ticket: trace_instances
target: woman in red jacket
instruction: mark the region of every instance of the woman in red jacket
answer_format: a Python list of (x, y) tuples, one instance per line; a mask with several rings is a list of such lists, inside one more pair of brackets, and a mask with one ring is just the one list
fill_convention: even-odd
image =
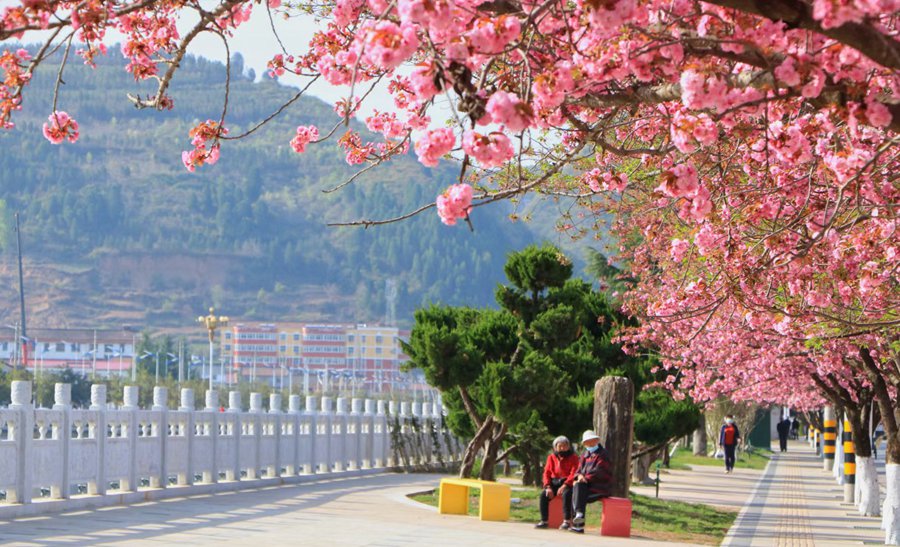
[(549, 515), (549, 501), (556, 496), (562, 496), (564, 521), (560, 528), (569, 529), (572, 524), (573, 511), (572, 498), (572, 486), (579, 461), (579, 456), (573, 452), (568, 437), (560, 436), (553, 440), (553, 452), (548, 456), (543, 475), (543, 489), (540, 496), (540, 505), (541, 521), (534, 526), (538, 528), (547, 528)]

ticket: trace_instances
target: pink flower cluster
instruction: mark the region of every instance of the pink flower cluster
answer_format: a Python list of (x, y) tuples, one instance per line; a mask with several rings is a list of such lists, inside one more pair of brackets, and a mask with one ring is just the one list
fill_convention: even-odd
[(65, 139), (74, 144), (79, 139), (79, 128), (78, 123), (65, 112), (61, 111), (57, 111), (48, 116), (48, 122), (43, 124), (43, 134), (46, 139), (54, 144), (61, 144)]
[(313, 125), (307, 126), (298, 126), (295, 135), (290, 142), (292, 149), (299, 154), (305, 151), (307, 144), (318, 139), (319, 135), (317, 127)]
[(491, 121), (505, 125), (508, 129), (514, 132), (522, 131), (530, 125), (532, 121), (533, 112), (530, 106), (519, 98), (517, 95), (503, 91), (496, 91), (487, 102), (486, 107), (487, 114), (491, 116)]
[(0, 129), (11, 129), (15, 126), (10, 120), (12, 112), (21, 109), (21, 101), (20, 90), (31, 80), (31, 74), (27, 70), (27, 64), (31, 57), (25, 49), (19, 49), (14, 53), (5, 49), (0, 57), (0, 71), (2, 71), (0, 79)]
[(500, 167), (515, 155), (515, 151), (508, 137), (503, 132), (494, 132), (484, 135), (468, 129), (463, 136), (463, 150), (483, 167), (488, 168)]
[(690, 153), (696, 150), (700, 146), (710, 146), (716, 143), (718, 139), (718, 129), (716, 125), (708, 115), (702, 113), (695, 116), (678, 110), (672, 118), (671, 129), (672, 140), (677, 149), (684, 153)]
[(214, 164), (219, 160), (220, 152), (219, 139), (228, 133), (227, 128), (212, 120), (208, 120), (199, 124), (190, 130), (189, 135), (194, 149), (190, 151), (182, 151), (182, 161), (188, 171), (194, 172), (197, 167)]
[(390, 70), (396, 68), (414, 52), (419, 44), (414, 25), (398, 25), (389, 21), (383, 20), (375, 22), (368, 21), (361, 27), (360, 32), (363, 37), (362, 46), (362, 56), (371, 64), (386, 70)]
[(443, 194), (438, 196), (436, 202), (438, 214), (442, 222), (446, 225), (450, 226), (455, 225), (456, 221), (467, 217), (469, 213), (473, 196), (473, 189), (469, 184), (463, 183), (451, 185)]
[(455, 145), (456, 139), (452, 129), (446, 128), (433, 130), (428, 132), (416, 141), (414, 149), (420, 162), (424, 165), (431, 167), (436, 167), (441, 157), (449, 153)]
[(480, 19), (476, 22), (474, 27), (467, 35), (476, 53), (483, 54), (496, 54), (507, 48), (517, 40), (521, 31), (521, 26), (517, 17), (506, 15), (502, 15), (494, 19)]
[(587, 184), (593, 192), (610, 191), (620, 192), (624, 191), (628, 184), (628, 176), (624, 173), (619, 173), (599, 168), (594, 168), (581, 176), (583, 182)]

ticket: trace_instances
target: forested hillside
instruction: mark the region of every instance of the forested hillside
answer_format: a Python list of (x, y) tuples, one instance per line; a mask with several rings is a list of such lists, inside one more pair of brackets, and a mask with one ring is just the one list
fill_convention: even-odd
[[(21, 216), (29, 315), (34, 326), (132, 323), (175, 326), (190, 321), (210, 303), (241, 319), (381, 321), (391, 300), (384, 293), (396, 291), (396, 319), (407, 323), (414, 308), (425, 302), (490, 305), (507, 253), (537, 239), (534, 225), (509, 222), (506, 204), (477, 211), (474, 234), (464, 226), (444, 227), (432, 211), (405, 222), (367, 229), (326, 227), (326, 222), (395, 216), (431, 200), (455, 178), (455, 167), (426, 170), (410, 156), (370, 172), (340, 192), (322, 193), (355, 172), (334, 144), (312, 146), (299, 156), (287, 145), (297, 125), (314, 123), (324, 130), (338, 120), (328, 105), (314, 98), (304, 99), (249, 139), (225, 143), (219, 163), (189, 174), (180, 162), (182, 150), (190, 149), (188, 131), (198, 120), (219, 119), (225, 67), (199, 58), (184, 59), (173, 88), (176, 109), (166, 112), (137, 111), (126, 98), (127, 93), (148, 93), (126, 73), (120, 52), (112, 50), (92, 69), (70, 59), (57, 107), (78, 119), (82, 136), (76, 144), (52, 145), (42, 137), (40, 127), (51, 110), (54, 73), (46, 63), (34, 79), (15, 130), (0, 133), (0, 212), (3, 228), (2, 310), (7, 321), (15, 320), (17, 308), (12, 215), (17, 210)], [(270, 114), (295, 91), (269, 80), (255, 82), (247, 76), (232, 80), (228, 127), (234, 136)]]

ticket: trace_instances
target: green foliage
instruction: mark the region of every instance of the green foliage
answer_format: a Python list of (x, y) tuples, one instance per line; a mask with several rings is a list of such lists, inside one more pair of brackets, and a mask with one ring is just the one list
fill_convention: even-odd
[[(718, 545), (722, 541), (735, 520), (737, 512), (722, 510), (706, 505), (659, 499), (631, 493), (632, 509), (632, 535), (664, 542), (679, 542), (695, 544), (709, 544)], [(538, 502), (541, 490), (537, 488), (518, 488), (513, 491), (513, 496), (521, 501), (510, 506), (510, 521), (536, 523), (540, 518)], [(601, 512), (598, 504), (590, 504), (586, 516), (587, 534), (595, 533), (601, 522)], [(436, 507), (438, 503), (438, 494), (436, 489), (433, 493), (412, 495), (411, 499)], [(478, 516), (478, 495), (471, 495), (468, 515)]]
[(688, 435), (698, 427), (701, 413), (699, 407), (687, 400), (674, 400), (669, 392), (660, 388), (651, 388), (638, 393), (635, 403), (635, 417), (634, 421), (635, 437), (645, 443), (651, 445), (661, 444), (672, 438)]

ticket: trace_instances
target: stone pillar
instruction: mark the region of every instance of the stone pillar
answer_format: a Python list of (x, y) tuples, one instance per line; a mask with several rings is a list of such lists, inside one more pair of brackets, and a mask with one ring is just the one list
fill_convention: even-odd
[(138, 434), (137, 421), (137, 413), (139, 409), (139, 386), (124, 386), (122, 411), (127, 412), (127, 424), (125, 428), (125, 434), (129, 448), (127, 453), (128, 463), (126, 476), (120, 478), (120, 491), (137, 491), (139, 484), (137, 472), (137, 438)]
[(32, 389), (31, 382), (14, 380), (11, 384), (11, 399), (10, 410), (18, 411), (18, 423), (14, 426), (15, 430), (10, 432), (17, 446), (16, 467), (15, 475), (16, 479), (15, 488), (7, 490), (7, 502), (14, 503), (29, 504), (32, 500), (32, 492), (33, 478), (31, 471), (33, 467), (32, 454), (34, 422), (34, 412), (32, 402)]
[[(246, 479), (255, 479), (259, 478), (259, 471), (261, 444), (261, 431), (262, 421), (260, 416), (263, 412), (262, 401), (262, 394), (257, 392), (251, 392), (249, 402), (249, 416), (246, 417), (252, 422), (252, 438), (250, 441), (252, 444), (251, 456), (246, 468)], [(248, 434), (251, 433), (248, 429)]]
[(268, 466), (266, 475), (270, 478), (280, 476), (281, 472), (281, 431), (282, 395), (278, 393), (271, 393), (269, 403), (269, 414), (275, 415), (270, 418), (273, 422), (274, 452), (272, 465)]
[(361, 421), (362, 432), (361, 448), (362, 452), (361, 459), (361, 464), (363, 469), (371, 469), (375, 463), (374, 449), (375, 429), (374, 425), (375, 401), (371, 399), (366, 399), (364, 403), (364, 414)]
[(202, 472), (202, 479), (204, 483), (217, 483), (219, 478), (217, 465), (218, 437), (218, 420), (219, 400), (218, 391), (213, 389), (207, 389), (205, 396), (205, 411), (209, 413), (210, 443), (210, 452), (208, 462), (208, 470)]
[(56, 383), (54, 393), (54, 404), (52, 410), (60, 412), (58, 436), (57, 440), (60, 444), (60, 456), (59, 461), (62, 468), (60, 483), (50, 485), (50, 498), (55, 499), (69, 499), (69, 458), (71, 435), (70, 413), (71, 409), (71, 384), (65, 383)]
[(205, 397), (205, 410), (210, 411), (218, 411), (219, 407), (219, 399), (217, 390), (207, 390)]
[(285, 465), (286, 474), (293, 476), (298, 474), (302, 468), (301, 454), (300, 450), (301, 428), (300, 430), (301, 400), (299, 395), (293, 394), (289, 396), (289, 403), (288, 418), (293, 436), (290, 441), (292, 447), (290, 453), (291, 455), (289, 463)]
[(92, 384), (91, 389), (91, 401), (90, 410), (96, 413), (92, 434), (97, 444), (97, 453), (96, 470), (94, 474), (94, 480), (87, 481), (87, 494), (92, 495), (105, 495), (107, 487), (106, 474), (106, 464), (107, 416), (108, 407), (107, 398), (107, 386), (103, 384)]
[(611, 458), (613, 482), (611, 496), (627, 498), (629, 493), (631, 477), (630, 471), (633, 436), (633, 411), (634, 387), (631, 381), (623, 377), (609, 376), (596, 381), (594, 393), (594, 428)]
[(195, 397), (194, 390), (190, 388), (181, 388), (179, 411), (189, 411), (193, 412), (195, 408)]
[(233, 448), (230, 460), (230, 466), (225, 469), (225, 481), (239, 481), (241, 477), (240, 460), (240, 451), (242, 431), (242, 403), (240, 391), (231, 390), (228, 394), (228, 408), (226, 412), (233, 421), (232, 438)]
[(323, 448), (323, 461), (319, 463), (322, 472), (330, 473), (334, 471), (334, 455), (332, 450), (333, 428), (334, 415), (333, 410), (333, 398), (328, 396), (323, 396), (321, 400), (321, 412), (318, 417), (318, 423), (321, 425), (324, 432), (321, 439), (319, 439), (320, 444)]
[(228, 399), (229, 403), (228, 411), (232, 413), (237, 413), (241, 412), (242, 408), (241, 395), (240, 391), (230, 391)]
[(150, 477), (150, 487), (157, 488), (165, 488), (168, 482), (167, 477), (168, 477), (166, 461), (168, 430), (168, 422), (167, 405), (168, 393), (166, 387), (158, 386), (153, 387), (153, 403), (152, 410), (160, 413), (158, 420), (153, 424), (154, 436), (158, 437), (159, 459), (160, 464), (158, 475)]
[(693, 433), (693, 437), (692, 442), (694, 455), (705, 456), (707, 455), (708, 444), (705, 415), (701, 413), (700, 416), (697, 429)]
[(317, 454), (318, 433), (317, 400), (315, 396), (306, 396), (305, 401), (305, 418), (308, 422), (309, 433), (308, 436), (307, 456), (306, 463), (303, 464), (303, 473), (310, 474), (316, 473), (318, 469)]
[(180, 405), (178, 410), (186, 414), (184, 418), (184, 442), (186, 445), (186, 460), (184, 472), (177, 474), (176, 480), (178, 485), (185, 486), (193, 484), (194, 478), (193, 462), (195, 418), (194, 414), (195, 408), (195, 393), (193, 389), (189, 388), (182, 388), (180, 395)]
[(855, 449), (851, 424), (845, 415), (843, 423), (843, 432), (842, 436), (844, 452), (843, 464), (844, 468), (844, 503), (855, 504), (855, 480), (856, 470)]

